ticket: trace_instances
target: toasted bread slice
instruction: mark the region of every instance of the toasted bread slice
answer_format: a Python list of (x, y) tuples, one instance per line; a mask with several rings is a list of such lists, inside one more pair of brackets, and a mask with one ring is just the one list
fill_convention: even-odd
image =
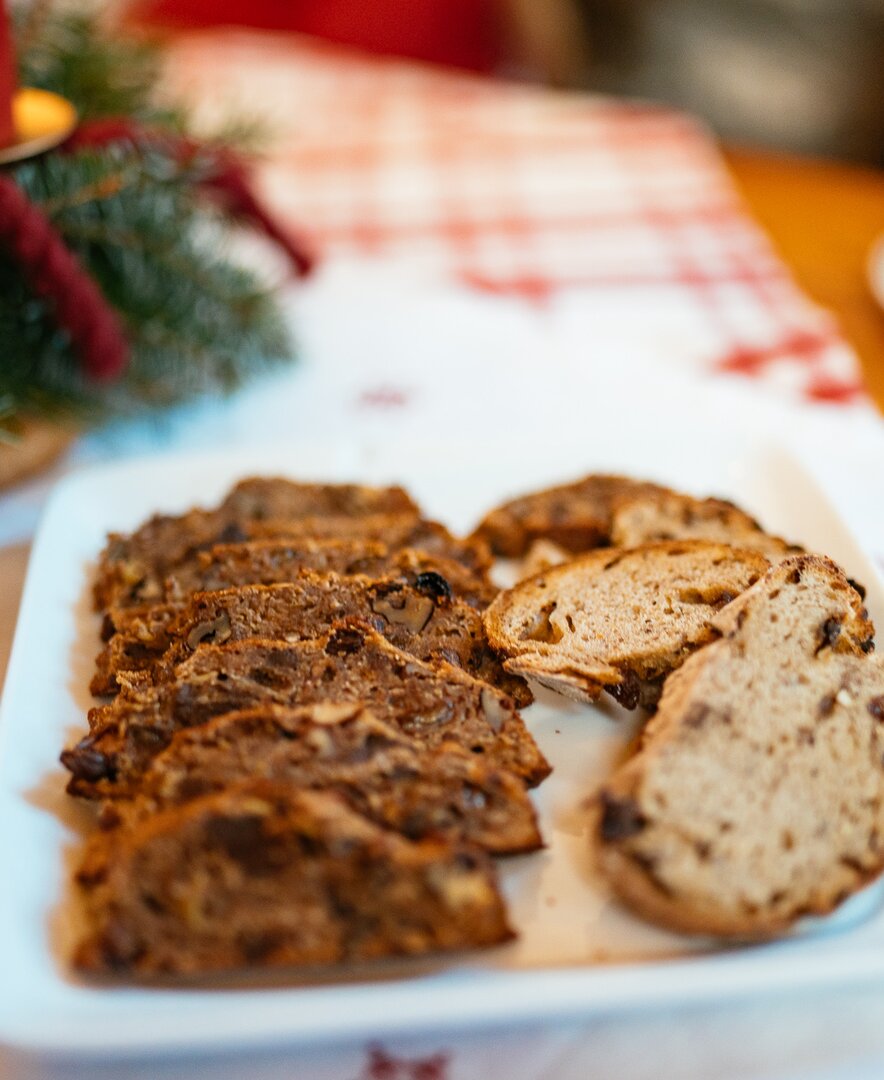
[(202, 723), (227, 712), (267, 704), (291, 706), (333, 702), (364, 702), (380, 720), (391, 724), (415, 741), (430, 747), (453, 740), (474, 754), (485, 754), (498, 765), (510, 769), (529, 784), (539, 783), (551, 770), (527, 730), (511, 699), (461, 670), (444, 663), (427, 665), (393, 647), (366, 624), (344, 620), (319, 640), (295, 643), (252, 641), (222, 645), (203, 645), (175, 669), (169, 681), (155, 686), (125, 688), (111, 704), (89, 711), (91, 733), (62, 755), (62, 762), (73, 775), (67, 790), (89, 798), (133, 794), (148, 763), (168, 744), (176, 731)]
[(344, 484), (310, 484), (281, 479), (251, 479), (239, 483), (217, 509), (193, 509), (182, 515), (155, 515), (131, 535), (111, 534), (100, 558), (93, 591), (96, 610), (161, 601), (165, 576), (213, 544), (239, 542), (261, 534), (267, 522), (275, 522), (283, 535), (286, 523), (294, 523), (321, 517), (355, 519), (391, 515), (404, 516), (413, 522), (419, 518), (418, 507), (401, 487), (373, 488)]
[(334, 791), (371, 820), (416, 840), (432, 836), (473, 843), (495, 854), (528, 852), (542, 846), (534, 810), (524, 786), (514, 775), (452, 743), (442, 743), (429, 753), (359, 704), (325, 705), (295, 709), (267, 706), (226, 714), (205, 724), (179, 731), (166, 749), (155, 758), (143, 778), (138, 798), (131, 803), (119, 800), (108, 804), (102, 816), (104, 826), (120, 818), (126, 824), (171, 805), (177, 805), (252, 778), (272, 779), (297, 788)]
[(220, 509), (229, 520), (244, 521), (293, 520), (319, 516), (344, 516), (353, 518), (379, 514), (419, 514), (419, 507), (401, 486), (373, 487), (351, 484), (306, 483), (285, 478), (259, 476), (247, 478), (237, 483), (222, 502)]
[(490, 549), (485, 541), (478, 537), (460, 538), (455, 536), (441, 523), (411, 514), (376, 514), (361, 517), (335, 516), (310, 517), (294, 521), (251, 521), (248, 526), (250, 539), (359, 539), (384, 543), (391, 549), (414, 548), (433, 556), (442, 556), (457, 561), (470, 570), (482, 573), (490, 568), (492, 561)]
[(303, 569), (349, 575), (360, 574), (371, 577), (397, 576), (413, 586), (423, 574), (435, 573), (444, 578), (454, 595), (475, 607), (483, 609), (499, 591), (483, 572), (474, 572), (452, 558), (412, 548), (395, 548), (379, 541), (355, 538), (343, 539), (305, 539), (265, 540), (215, 546), (208, 551), (197, 553), (194, 560), (180, 567), (167, 578), (164, 584), (164, 601), (172, 603), (183, 603), (194, 593), (258, 584), (271, 585), (295, 580)]
[(752, 938), (781, 932), (803, 915), (825, 914), (881, 871), (884, 857), (884, 663), (870, 655), (873, 629), (858, 594), (833, 562), (818, 556), (797, 556), (782, 562), (712, 620), (721, 638), (694, 654), (667, 682), (657, 714), (648, 725), (641, 750), (603, 787), (595, 831), (601, 869), (617, 894), (644, 917), (684, 932)]
[(90, 929), (75, 951), (74, 964), (80, 971), (139, 978), (174, 975), (194, 976), (240, 968), (329, 965), (394, 956), (411, 956), (493, 945), (512, 938), (492, 865), (481, 851), (434, 839), (415, 843), (377, 826), (331, 793), (300, 790), (259, 779), (150, 816), (133, 827), (97, 835), (90, 842), (78, 873)]
[(529, 556), (529, 570), (564, 561), (571, 555), (599, 547), (632, 547), (661, 540), (706, 539), (761, 552), (773, 560), (802, 550), (777, 537), (769, 536), (754, 519), (730, 502), (716, 498), (698, 499), (649, 482), (608, 475), (590, 475), (576, 482), (532, 493), (505, 504), (488, 514), (473, 534), (487, 540), (497, 554), (513, 557)]
[(770, 565), (762, 554), (704, 541), (681, 541), (647, 545), (629, 550), (609, 549), (593, 552), (547, 570), (501, 594), (484, 614), (490, 644), (505, 657), (504, 669), (536, 680), (572, 698), (593, 701), (605, 689), (627, 707), (651, 703), (663, 679), (695, 650), (717, 636), (711, 621), (718, 610), (755, 582)]
[[(760, 551), (772, 562), (803, 551), (801, 547), (765, 532), (755, 520), (730, 502), (715, 498), (698, 499), (664, 489), (654, 489), (637, 494), (627, 494), (613, 503), (608, 541), (613, 547), (628, 548), (661, 541), (691, 539), (711, 540), (748, 550)], [(523, 580), (551, 567), (570, 561), (575, 556), (557, 544), (542, 538), (532, 542), (518, 569), (518, 580)]]
[(155, 615), (150, 608), (143, 618), (130, 619), (128, 630), (114, 634), (97, 659), (97, 670), (90, 687), (94, 694), (111, 694), (118, 688), (117, 676), (126, 671), (149, 671), (156, 680), (167, 678), (170, 668), (205, 641), (219, 644), (254, 639), (291, 641), (316, 638), (327, 631), (333, 621), (353, 615), (373, 624), (391, 643), (419, 659), (447, 661), (504, 690), (520, 705), (530, 704), (533, 696), (523, 680), (505, 672), (487, 642), (480, 612), (453, 597), (447, 581), (435, 572), (418, 576), (414, 588), (393, 577), (376, 580), (366, 577), (302, 571), (295, 581), (273, 585), (252, 585), (195, 595), (171, 621), (164, 605)]
[(577, 481), (521, 496), (489, 512), (477, 527), (473, 535), (488, 542), (495, 553), (506, 557), (519, 557), (525, 554), (535, 540), (545, 539), (574, 554), (609, 544), (613, 508), (617, 500), (645, 492), (662, 492), (667, 490), (657, 485), (620, 476), (599, 474), (587, 476)]
[(663, 489), (627, 495), (616, 501), (612, 513), (610, 539), (612, 545), (618, 547), (633, 547), (656, 541), (694, 539), (716, 541), (744, 549), (760, 551), (773, 562), (801, 551), (800, 547), (765, 532), (756, 520), (730, 502), (715, 498), (699, 499)]

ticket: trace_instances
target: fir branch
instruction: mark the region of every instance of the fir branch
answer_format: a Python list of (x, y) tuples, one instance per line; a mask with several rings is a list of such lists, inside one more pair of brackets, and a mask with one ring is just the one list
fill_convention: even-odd
[(56, 216), (63, 211), (86, 204), (99, 202), (105, 199), (112, 198), (119, 194), (123, 187), (135, 179), (131, 176), (127, 177), (123, 172), (102, 178), (77, 190), (64, 195), (45, 198), (40, 205), (42, 210), (50, 217)]
[[(292, 348), (273, 299), (250, 274), (224, 258), (224, 223), (196, 200), (192, 184), (181, 181), (182, 168), (158, 152), (147, 153), (118, 147), (111, 152), (52, 155), (21, 167), (15, 177), (32, 200), (52, 208), (52, 221), (124, 320), (131, 347), (130, 369), (125, 380), (100, 400), (116, 411), (129, 411), (139, 403), (166, 404), (212, 390), (228, 391), (257, 371), (289, 359)], [(12, 396), (19, 408), (37, 406), (34, 390), (39, 386), (45, 398), (81, 411), (100, 402), (93, 388), (83, 379), (66, 341), (54, 329), (46, 304), (29, 295), (10, 259), (0, 252), (0, 340), (10, 343), (0, 378), (0, 393)], [(125, 175), (127, 183), (108, 182)], [(88, 191), (100, 196), (86, 199)]]
[[(110, 412), (125, 413), (146, 404), (169, 404), (200, 393), (231, 390), (255, 373), (291, 359), (292, 345), (274, 298), (254, 277), (225, 258), (229, 225), (218, 211), (211, 212), (195, 197), (195, 183), (211, 169), (210, 155), (196, 154), (181, 162), (159, 146), (138, 149), (121, 143), (96, 152), (51, 153), (15, 168), (14, 179), (48, 216), (123, 320), (132, 353), (126, 378), (100, 392), (84, 378), (66, 336), (57, 329), (49, 304), (31, 293), (7, 252), (0, 248), (0, 341), (4, 345), (0, 372), (0, 436), (14, 434), (16, 414), (24, 410), (46, 415), (65, 411), (91, 421)], [(83, 118), (126, 115), (141, 124), (186, 130), (185, 113), (156, 104), (154, 91), (161, 58), (154, 46), (101, 34), (97, 13), (69, 8), (58, 10), (41, 0), (27, 12), (16, 12), (23, 34), (19, 54), (23, 82), (62, 93), (74, 102)], [(238, 136), (245, 136), (248, 128), (240, 122)]]
[(155, 91), (161, 68), (161, 54), (154, 44), (124, 36), (104, 32), (96, 9), (64, 6), (41, 12), (35, 31), (29, 34), (27, 9), (18, 8), (14, 13), (18, 28), (20, 83), (60, 93), (72, 101), (83, 119), (125, 115), (147, 122), (182, 125), (184, 118), (180, 110), (156, 105)]
[(103, 222), (67, 222), (60, 227), (60, 231), (73, 246), (96, 245), (126, 249), (143, 257), (151, 257), (160, 272), (171, 275), (176, 280), (185, 279), (190, 286), (220, 303), (235, 305), (242, 314), (249, 306), (249, 300), (243, 296), (239, 287), (223, 286), (216, 275), (200, 261), (182, 251), (180, 245), (169, 242), (168, 238), (157, 241), (133, 230), (110, 227)]

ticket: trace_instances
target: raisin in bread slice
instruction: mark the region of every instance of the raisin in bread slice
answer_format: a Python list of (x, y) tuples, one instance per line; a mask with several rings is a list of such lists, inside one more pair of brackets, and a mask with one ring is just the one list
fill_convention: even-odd
[(623, 497), (644, 492), (661, 492), (666, 490), (657, 485), (620, 476), (599, 474), (585, 477), (577, 481), (527, 494), (506, 503), (488, 513), (476, 528), (473, 535), (489, 543), (495, 554), (510, 557), (522, 557), (536, 540), (545, 539), (573, 554), (609, 544), (612, 512), (615, 502)]
[(630, 550), (609, 549), (593, 552), (546, 571), (501, 594), (484, 614), (490, 644), (505, 657), (505, 670), (534, 679), (575, 699), (593, 701), (605, 689), (628, 708), (653, 702), (666, 675), (684, 661), (690, 653), (717, 636), (712, 621), (717, 611), (756, 581), (770, 565), (760, 553), (702, 541), (684, 541), (648, 545)]
[(644, 917), (684, 932), (752, 938), (782, 932), (804, 914), (825, 914), (881, 871), (884, 858), (884, 663), (870, 655), (873, 630), (858, 594), (833, 562), (819, 556), (798, 556), (781, 563), (713, 620), (721, 638), (695, 654), (668, 680), (656, 715), (649, 723), (641, 749), (602, 789), (595, 832), (601, 869), (617, 895)]
[(159, 685), (126, 687), (110, 705), (89, 710), (90, 734), (62, 754), (62, 762), (72, 774), (68, 792), (90, 798), (132, 794), (153, 757), (167, 745), (176, 731), (203, 723), (226, 712), (267, 704), (289, 706), (333, 702), (363, 702), (382, 720), (428, 748), (451, 741), (514, 772), (530, 786), (541, 782), (550, 770), (511, 699), (459, 669), (443, 663), (429, 666), (398, 650), (365, 624), (344, 620), (321, 639), (293, 644), (255, 641), (200, 648), (176, 668), (170, 681)]
[(395, 578), (379, 579), (302, 571), (294, 582), (243, 587), (197, 594), (170, 620), (166, 606), (129, 621), (128, 630), (115, 633), (97, 658), (91, 689), (94, 694), (113, 694), (118, 688), (118, 674), (129, 671), (149, 671), (157, 681), (166, 678), (170, 668), (205, 641), (219, 643), (257, 638), (291, 641), (314, 638), (325, 632), (333, 621), (352, 616), (366, 620), (401, 650), (428, 661), (445, 660), (501, 688), (523, 706), (533, 700), (525, 681), (505, 672), (488, 644), (480, 612), (453, 597), (447, 581), (435, 572), (420, 576), (413, 587)]
[(178, 732), (167, 748), (155, 758), (141, 781), (138, 798), (131, 803), (119, 800), (107, 804), (102, 816), (104, 825), (119, 819), (127, 823), (171, 805), (178, 805), (251, 778), (271, 779), (292, 787), (334, 791), (370, 820), (414, 839), (436, 836), (473, 843), (495, 854), (522, 853), (542, 846), (533, 806), (521, 780), (453, 743), (442, 743), (429, 753), (359, 704), (341, 705), (323, 704), (297, 709), (268, 706), (227, 714), (203, 725)]
[(246, 968), (333, 965), (397, 956), (416, 956), (494, 945), (512, 939), (491, 861), (479, 850), (432, 839), (415, 843), (375, 825), (330, 793), (302, 791), (264, 781), (254, 781), (150, 816), (131, 828), (97, 835), (90, 843), (76, 877), (83, 893), (89, 931), (75, 951), (73, 965), (82, 972), (130, 977), (189, 976)]
[[(379, 542), (355, 540), (317, 540), (305, 538), (299, 540), (246, 542), (213, 546), (210, 550), (196, 553), (193, 560), (165, 579), (163, 603), (124, 606), (104, 612), (101, 636), (106, 643), (117, 633), (133, 640), (127, 663), (114, 665), (123, 670), (137, 670), (149, 666), (168, 647), (169, 641), (158, 650), (156, 643), (194, 594), (256, 584), (279, 584), (295, 580), (303, 570), (380, 577), (390, 576), (420, 591), (433, 586), (438, 593), (450, 590), (453, 596), (482, 611), (500, 591), (484, 571), (473, 571), (452, 559), (410, 548), (395, 550)], [(97, 680), (92, 690), (93, 694), (116, 693), (116, 686)]]
[(419, 518), (419, 508), (401, 488), (370, 488), (353, 485), (305, 484), (279, 479), (251, 479), (238, 484), (219, 507), (211, 509), (193, 509), (181, 515), (155, 515), (130, 535), (111, 533), (100, 557), (93, 589), (95, 608), (102, 611), (114, 607), (161, 601), (164, 577), (197, 553), (218, 543), (243, 541), (261, 534), (268, 520), (274, 520), (282, 536), (287, 521), (296, 534), (300, 523), (327, 517), (352, 523), (361, 518), (402, 517), (413, 526)]

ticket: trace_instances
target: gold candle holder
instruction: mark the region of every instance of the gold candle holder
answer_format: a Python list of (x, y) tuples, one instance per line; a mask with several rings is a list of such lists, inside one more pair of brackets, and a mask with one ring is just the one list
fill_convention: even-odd
[(78, 120), (77, 112), (72, 103), (60, 95), (44, 90), (28, 87), (17, 90), (12, 103), (13, 124), (16, 134), (15, 142), (0, 148), (0, 165), (17, 163), (45, 152), (59, 145), (73, 132)]

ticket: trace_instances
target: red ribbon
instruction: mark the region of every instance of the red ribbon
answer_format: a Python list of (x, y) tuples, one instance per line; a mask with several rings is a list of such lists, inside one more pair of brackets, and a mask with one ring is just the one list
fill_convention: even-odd
[[(0, 174), (0, 242), (11, 251), (31, 289), (53, 306), (56, 322), (67, 334), (87, 376), (97, 382), (111, 381), (125, 371), (130, 351), (119, 316), (107, 302), (97, 285), (42, 211), (30, 201), (22, 190), (7, 176)], [(221, 148), (204, 148), (185, 138), (143, 128), (126, 118), (93, 121), (82, 124), (61, 148), (66, 151), (104, 148), (113, 143), (125, 141), (135, 145), (150, 143), (162, 145), (182, 163), (198, 155), (208, 166), (208, 173), (201, 186), (222, 202), (229, 213), (248, 221), (285, 250), (298, 277), (307, 274), (314, 263), (309, 253), (266, 212), (254, 195), (246, 166), (235, 154)]]
[(127, 365), (129, 351), (120, 321), (92, 279), (41, 210), (32, 204), (18, 186), (8, 177), (0, 174), (0, 242), (10, 249), (33, 292), (53, 304), (57, 325), (67, 333), (88, 377), (98, 382), (110, 381), (121, 374)]
[(279, 246), (287, 255), (297, 276), (302, 277), (309, 273), (314, 263), (313, 257), (301, 240), (295, 237), (280, 225), (261, 204), (254, 193), (248, 168), (239, 156), (227, 149), (199, 144), (188, 138), (155, 129), (146, 128), (127, 118), (108, 118), (82, 123), (63, 146), (70, 151), (87, 148), (102, 149), (114, 143), (127, 142), (134, 146), (152, 144), (162, 147), (179, 161), (185, 162), (198, 156), (209, 172), (200, 185), (221, 203), (229, 214), (247, 221)]
[(0, 149), (15, 142), (15, 130), (13, 120), (13, 100), (16, 88), (16, 62), (8, 16), (5, 10), (4, 0), (0, 0)]

